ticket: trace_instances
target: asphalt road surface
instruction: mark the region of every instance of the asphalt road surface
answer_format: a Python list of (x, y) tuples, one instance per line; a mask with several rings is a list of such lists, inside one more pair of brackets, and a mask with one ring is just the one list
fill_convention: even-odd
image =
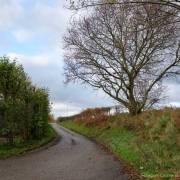
[(78, 134), (60, 126), (54, 123), (52, 125), (55, 129), (62, 138), (57, 144), (47, 149), (40, 150), (4, 160), (0, 160), (0, 180), (128, 180), (129, 175), (123, 175), (118, 172), (122, 168), (122, 164), (114, 159), (114, 157), (107, 152), (103, 150), (100, 146), (84, 137)]

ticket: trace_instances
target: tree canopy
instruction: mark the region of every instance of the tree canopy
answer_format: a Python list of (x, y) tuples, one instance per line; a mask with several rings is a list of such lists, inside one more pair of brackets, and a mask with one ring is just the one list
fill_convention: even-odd
[(99, 6), (107, 4), (112, 5), (117, 4), (121, 5), (130, 4), (141, 6), (139, 5), (149, 4), (160, 5), (172, 7), (180, 11), (180, 0), (77, 0), (69, 0), (70, 4), (68, 8), (72, 10), (78, 10), (90, 7)]
[(180, 31), (179, 22), (178, 11), (171, 7), (157, 4), (147, 4), (138, 7), (131, 4), (125, 4), (123, 6), (116, 4), (106, 4), (101, 6), (95, 6), (92, 11), (87, 15), (78, 19), (80, 20), (73, 19), (70, 24), (65, 35), (63, 36), (64, 50), (64, 73), (67, 84), (71, 82), (85, 84), (87, 84), (97, 89), (101, 89), (111, 97), (126, 107), (132, 115), (140, 113), (143, 109), (152, 107), (152, 105), (160, 101), (164, 96), (164, 87), (161, 80), (170, 77), (175, 77), (179, 74), (180, 52), (179, 35)]
[(45, 135), (48, 129), (48, 122), (49, 118), (50, 108), (48, 93), (48, 88), (40, 88), (36, 86), (32, 85), (30, 79), (24, 71), (23, 67), (18, 63), (16, 59), (11, 62), (7, 56), (0, 57), (0, 136), (4, 134), (7, 138), (8, 142), (13, 143), (13, 138), (17, 135), (21, 137), (25, 140), (38, 138)]

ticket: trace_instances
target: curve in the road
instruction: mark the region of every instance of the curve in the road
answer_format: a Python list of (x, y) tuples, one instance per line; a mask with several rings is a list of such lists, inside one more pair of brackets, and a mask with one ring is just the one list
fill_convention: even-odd
[(0, 180), (128, 180), (129, 175), (125, 174), (120, 174), (119, 171), (122, 167), (122, 164), (114, 159), (114, 157), (105, 151), (100, 147), (86, 138), (78, 134), (58, 125), (54, 123), (52, 125), (57, 132), (62, 138), (60, 142), (50, 148), (26, 154), (26, 155), (11, 158), (3, 160), (0, 160)]

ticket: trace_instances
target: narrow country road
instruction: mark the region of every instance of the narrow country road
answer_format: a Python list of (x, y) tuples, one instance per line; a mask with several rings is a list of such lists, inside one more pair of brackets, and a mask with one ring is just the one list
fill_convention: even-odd
[(0, 180), (128, 180), (129, 175), (122, 175), (118, 172), (122, 167), (121, 163), (117, 161), (109, 154), (96, 144), (92, 142), (86, 138), (78, 134), (60, 126), (54, 123), (52, 125), (58, 133), (62, 138), (57, 144), (47, 149), (40, 150), (35, 152), (28, 153), (24, 155), (3, 160), (0, 160)]

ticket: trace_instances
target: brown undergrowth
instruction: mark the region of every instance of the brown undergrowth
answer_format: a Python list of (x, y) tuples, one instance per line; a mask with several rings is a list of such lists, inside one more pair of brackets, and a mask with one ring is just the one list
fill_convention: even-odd
[(53, 115), (50, 115), (49, 118), (49, 122), (54, 123), (56, 122), (56, 120)]
[(75, 118), (74, 122), (78, 124), (84, 124), (86, 128), (87, 127), (102, 126), (105, 126), (107, 122), (111, 117), (110, 112), (109, 113), (110, 109), (108, 108), (88, 108), (88, 109), (82, 112), (79, 117)]
[[(116, 113), (115, 115), (111, 115), (108, 108), (102, 108), (88, 109), (82, 112), (80, 117), (76, 118), (73, 123), (82, 124), (86, 127), (95, 127), (97, 126), (103, 129), (110, 130), (116, 129), (121, 126), (124, 126), (127, 130), (132, 132), (138, 135), (134, 149), (138, 150), (142, 157), (138, 163), (143, 169), (143, 173), (150, 173), (154, 175), (160, 174), (171, 175), (179, 173), (179, 179), (180, 177), (180, 171), (179, 167), (180, 161), (180, 108), (166, 107), (159, 110), (149, 110), (135, 116), (130, 116), (129, 113)], [(159, 179), (164, 179), (162, 178), (156, 178)], [(178, 179), (177, 177), (173, 179)]]

